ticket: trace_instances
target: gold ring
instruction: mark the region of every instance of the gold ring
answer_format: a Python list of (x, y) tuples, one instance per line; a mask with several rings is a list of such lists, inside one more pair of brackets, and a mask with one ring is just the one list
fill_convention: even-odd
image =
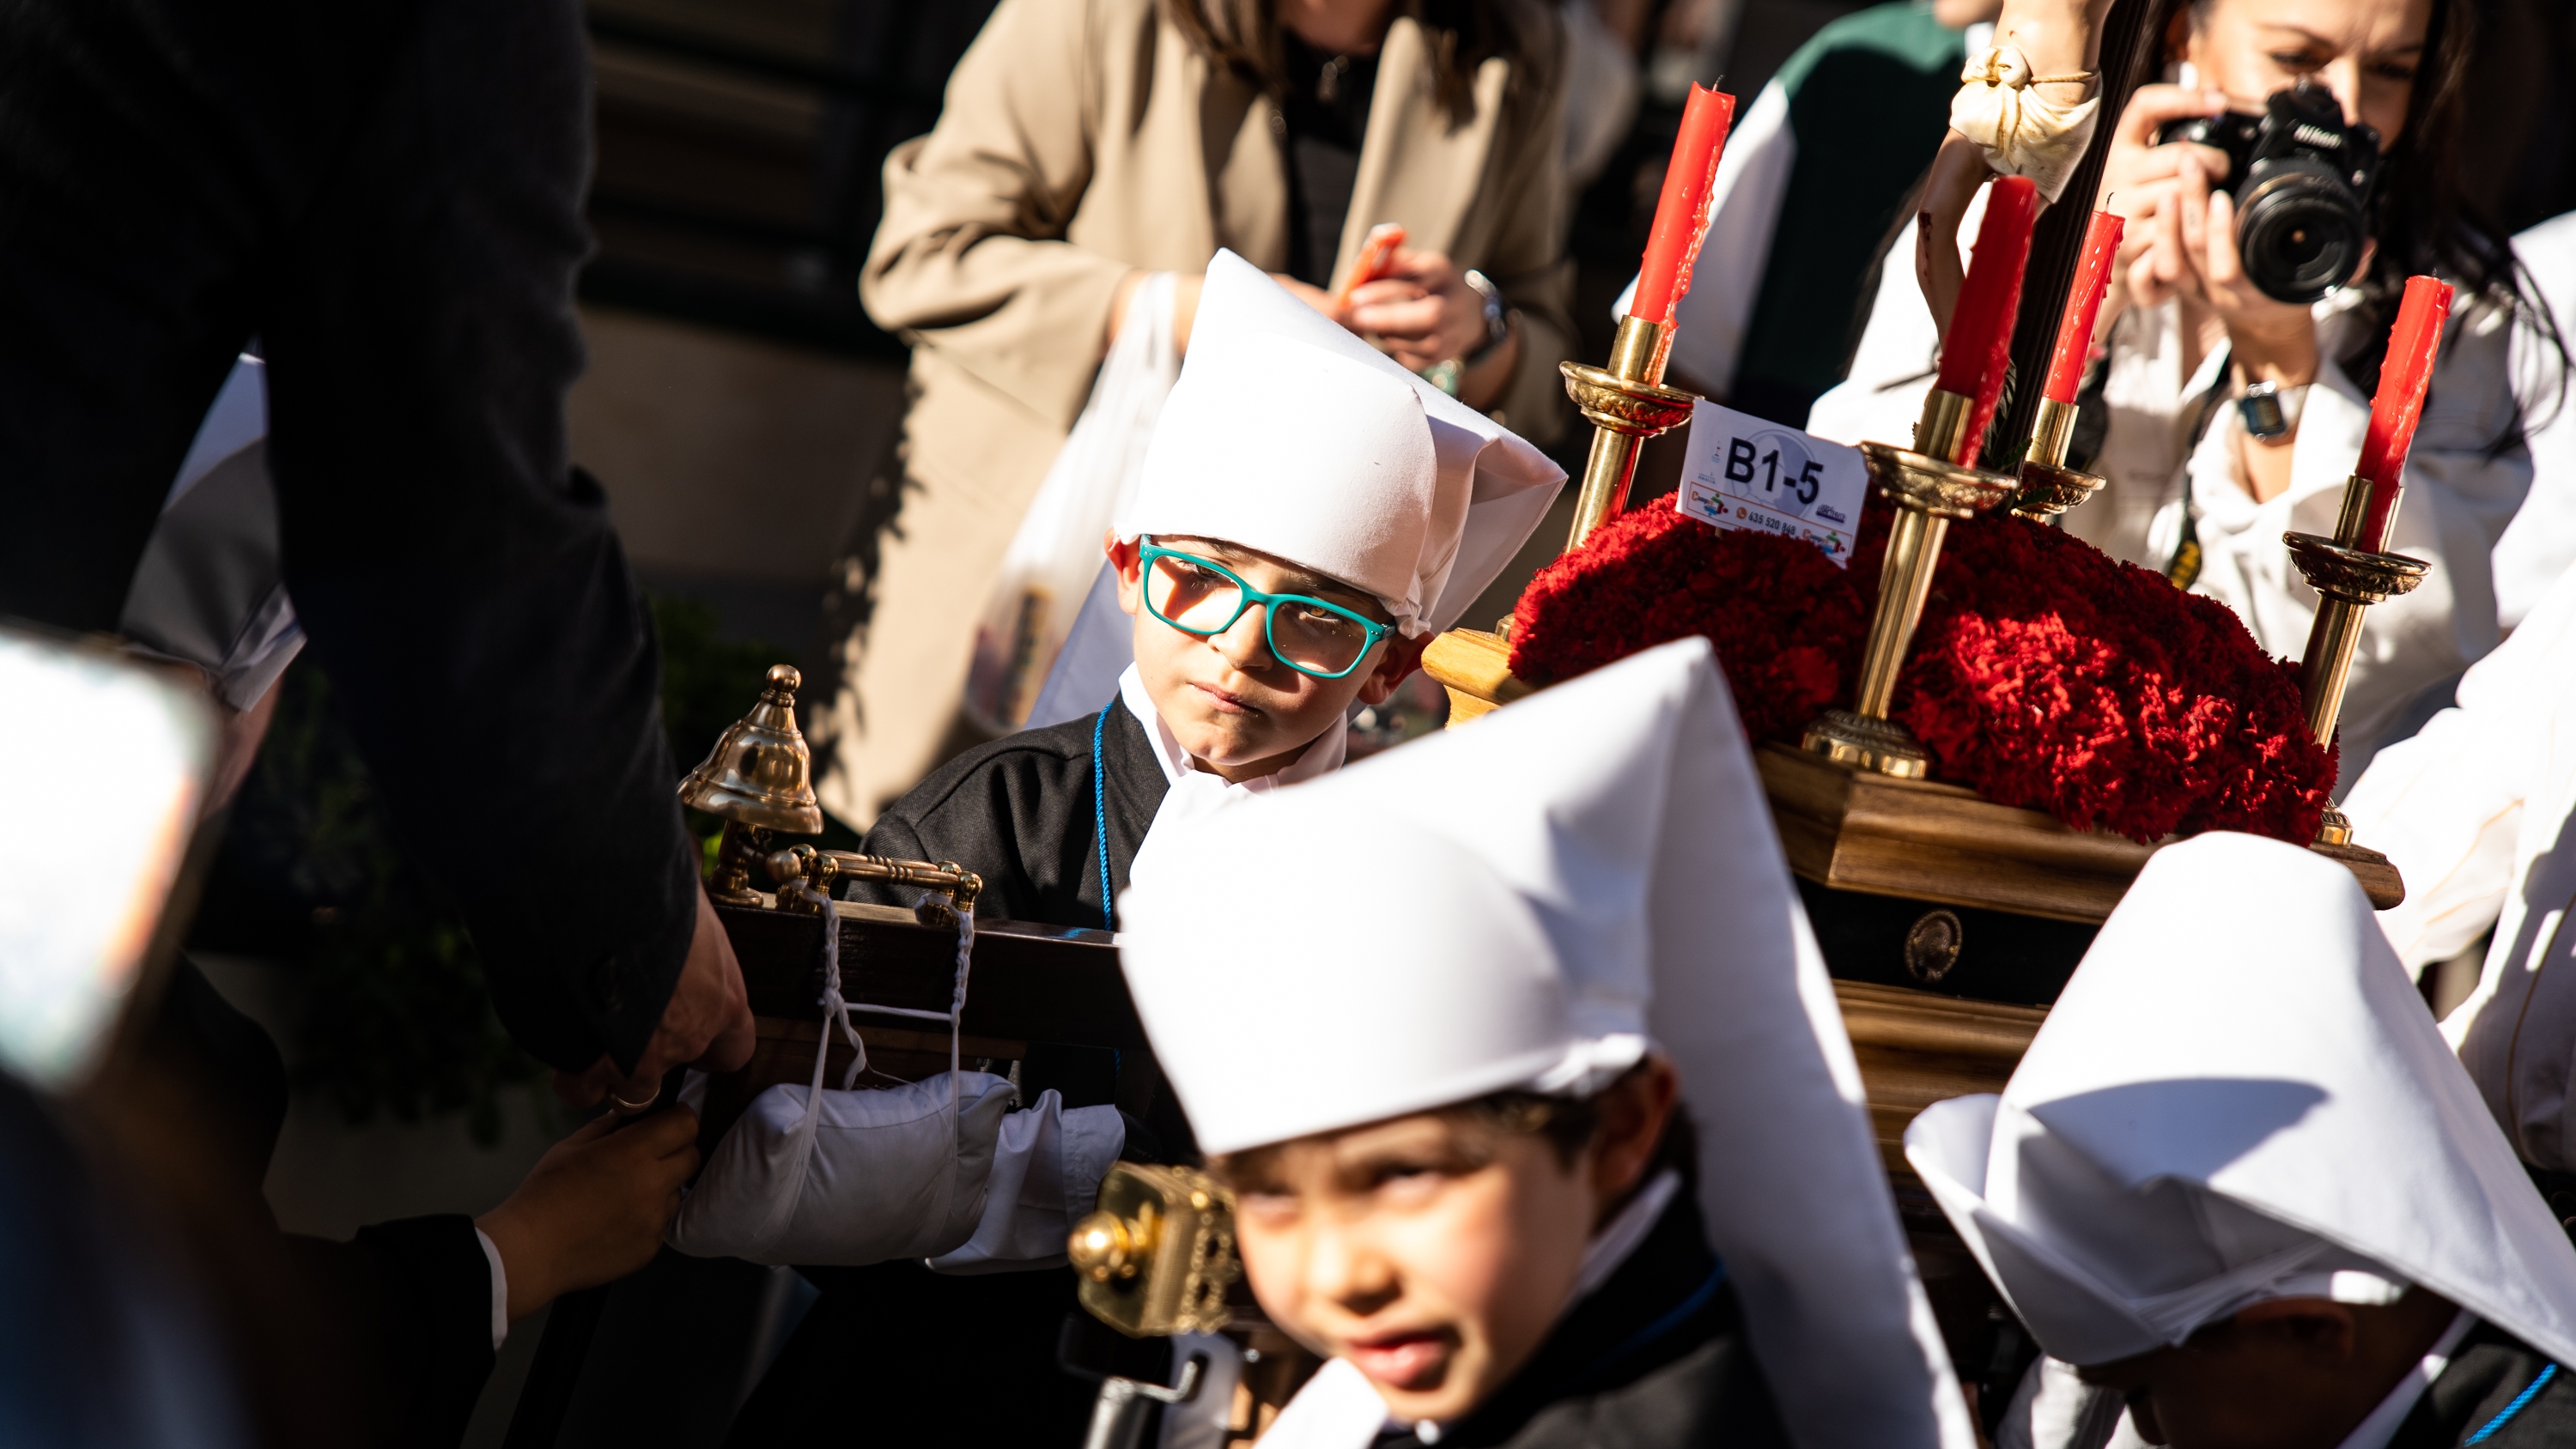
[(630, 1102), (610, 1091), (607, 1098), (614, 1106), (629, 1112), (641, 1112), (650, 1108), (658, 1097), (658, 1092), (640, 1102)]

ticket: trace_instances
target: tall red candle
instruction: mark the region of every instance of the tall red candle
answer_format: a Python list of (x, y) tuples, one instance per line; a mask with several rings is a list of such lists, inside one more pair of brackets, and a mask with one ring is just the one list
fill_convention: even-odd
[(2383, 363), (2356, 474), (2369, 485), (2368, 500), (2358, 537), (2347, 545), (2373, 554), (2383, 551), (2401, 492), (2404, 467), (2421, 415), (2423, 402), (2452, 298), (2452, 288), (2434, 277), (2417, 275), (2408, 279)]
[(1993, 181), (1967, 273), (1944, 341), (1937, 388), (1975, 399), (1961, 456), (1951, 461), (1973, 467), (1983, 434), (1999, 402), (2009, 360), (2010, 344), (2038, 206), (2036, 183), (2018, 175)]
[(2059, 329), (2043, 393), (2046, 400), (2074, 404), (2089, 357), (2099, 312), (2107, 292), (2125, 226), (2122, 217), (2099, 209), (2091, 216)]
[(1676, 300), (1687, 291), (1692, 268), (1710, 222), (1714, 178), (1735, 104), (1734, 97), (1693, 85), (1680, 124), (1629, 313), (1658, 325), (1670, 322)]

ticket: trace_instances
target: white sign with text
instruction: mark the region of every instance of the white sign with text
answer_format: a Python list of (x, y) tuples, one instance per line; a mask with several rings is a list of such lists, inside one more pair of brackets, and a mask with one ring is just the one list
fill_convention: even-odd
[(1783, 534), (1816, 545), (1838, 566), (1848, 566), (1868, 478), (1860, 451), (1702, 400), (1695, 407), (1688, 442), (1688, 456), (1676, 501), (1677, 510), (1723, 529), (1749, 529)]

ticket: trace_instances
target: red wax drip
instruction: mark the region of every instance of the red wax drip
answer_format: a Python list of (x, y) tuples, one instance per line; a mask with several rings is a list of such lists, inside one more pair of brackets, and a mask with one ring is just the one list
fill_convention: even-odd
[(2068, 404), (2074, 403), (2089, 358), (2098, 315), (2108, 289), (2124, 228), (2122, 217), (2098, 209), (2090, 218), (2077, 269), (2062, 318), (2043, 393), (2045, 399)]
[(2408, 279), (2386, 352), (2356, 473), (2369, 484), (2368, 502), (2358, 537), (2348, 545), (2366, 552), (2382, 552), (2402, 488), (2402, 477), (2452, 298), (2452, 287), (2428, 275)]
[(1710, 223), (1714, 179), (1735, 103), (1734, 97), (1693, 85), (1678, 131), (1629, 313), (1656, 324), (1670, 323), (1675, 302), (1687, 291), (1693, 265)]
[(2036, 183), (2026, 177), (2002, 177), (1993, 182), (1967, 273), (1944, 342), (1937, 388), (1974, 399), (1965, 440), (1954, 463), (1975, 465), (1982, 437), (1998, 405), (2009, 361), (2010, 345), (2038, 205)]

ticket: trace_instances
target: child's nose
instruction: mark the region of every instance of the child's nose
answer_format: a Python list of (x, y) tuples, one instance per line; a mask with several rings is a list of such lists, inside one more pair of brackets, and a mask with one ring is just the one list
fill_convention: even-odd
[(1212, 640), (1219, 652), (1238, 670), (1250, 673), (1264, 669), (1272, 662), (1266, 634), (1266, 606), (1256, 604), (1246, 608), (1230, 627)]
[(1352, 1315), (1364, 1317), (1379, 1311), (1400, 1296), (1400, 1278), (1384, 1254), (1375, 1251), (1363, 1236), (1330, 1225), (1315, 1233), (1305, 1260), (1308, 1293), (1316, 1300), (1329, 1302)]

